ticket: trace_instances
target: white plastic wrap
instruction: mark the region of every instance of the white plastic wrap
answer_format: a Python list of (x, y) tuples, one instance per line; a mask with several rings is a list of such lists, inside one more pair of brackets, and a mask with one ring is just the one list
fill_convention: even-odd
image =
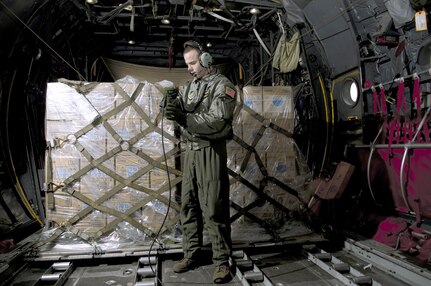
[[(234, 121), (233, 131), (240, 141), (232, 140), (228, 145), (228, 167), (248, 182), (252, 187), (235, 179), (231, 180), (231, 201), (242, 208), (247, 208), (251, 203), (255, 206), (247, 211), (251, 216), (240, 216), (232, 225), (232, 231), (235, 239), (245, 239), (257, 236), (263, 240), (267, 236), (254, 234), (250, 236), (247, 230), (252, 230), (256, 233), (265, 232), (265, 230), (258, 230), (257, 227), (262, 227), (258, 220), (274, 227), (282, 225), (286, 218), (287, 212), (300, 210), (302, 203), (309, 199), (311, 191), (308, 187), (311, 180), (311, 174), (306, 163), (294, 141), (289, 135), (293, 133), (294, 121), (293, 96), (291, 87), (281, 86), (274, 87), (268, 86), (248, 86), (243, 89), (242, 99), (243, 106), (239, 105), (240, 110)], [(298, 192), (298, 196), (290, 194), (283, 186), (287, 186)], [(232, 207), (231, 216), (237, 215), (238, 210)], [(268, 202), (268, 198), (272, 198), (278, 205)], [(266, 196), (259, 195), (259, 191), (263, 192)]]
[[(64, 231), (78, 233), (82, 238), (97, 241), (114, 233), (123, 240), (144, 241), (150, 236), (158, 232), (168, 211), (169, 195), (174, 196), (173, 192), (169, 192), (167, 170), (166, 172), (162, 143), (167, 154), (172, 154), (177, 140), (173, 136), (173, 123), (162, 119), (159, 106), (162, 96), (152, 83), (138, 81), (130, 77), (126, 77), (114, 83), (77, 83), (66, 81), (48, 84), (46, 120), (46, 138), (51, 146), (47, 158), (48, 193), (47, 198), (47, 219), (52, 227), (61, 227)], [(173, 203), (161, 233), (170, 236), (178, 217), (179, 204)], [(173, 155), (167, 156), (167, 163), (171, 171), (175, 169)], [(173, 188), (177, 182), (175, 174), (169, 173)], [(162, 121), (164, 133), (162, 137)]]
[[(65, 251), (72, 249), (86, 251), (94, 244), (103, 249), (112, 249), (140, 243), (148, 245), (165, 222), (158, 239), (176, 243), (181, 241), (179, 218), (179, 206), (174, 197), (175, 186), (181, 183), (181, 170), (175, 169), (176, 140), (172, 121), (162, 119), (159, 106), (162, 96), (152, 83), (138, 81), (130, 76), (113, 83), (79, 83), (66, 81), (48, 84), (46, 126), (46, 137), (51, 146), (47, 153), (47, 217), (50, 227), (42, 234), (42, 241), (55, 239), (54, 250)], [(228, 141), (228, 167), (239, 176), (231, 179), (230, 199), (238, 207), (231, 209), (231, 215), (237, 215), (239, 208), (247, 208), (251, 203), (255, 206), (247, 211), (248, 215), (239, 215), (232, 225), (232, 235), (235, 240), (256, 239), (256, 233), (260, 241), (271, 236), (266, 228), (262, 228), (262, 223), (279, 229), (281, 238), (287, 210), (297, 210), (300, 206), (300, 200), (306, 200), (309, 193), (307, 187), (310, 173), (294, 142), (289, 136), (293, 131), (294, 117), (291, 87), (244, 87), (243, 95), (237, 99), (245, 104), (238, 107), (234, 121), (234, 133), (237, 139)], [(299, 192), (299, 198), (286, 192), (283, 184)], [(167, 164), (170, 168), (170, 178), (164, 167), (164, 155), (162, 144), (167, 155)], [(170, 87), (168, 82), (160, 82), (161, 87)], [(172, 189), (169, 193), (169, 179)], [(268, 198), (278, 203), (268, 202)], [(162, 121), (164, 133), (162, 137)], [(169, 199), (171, 205), (168, 212)]]

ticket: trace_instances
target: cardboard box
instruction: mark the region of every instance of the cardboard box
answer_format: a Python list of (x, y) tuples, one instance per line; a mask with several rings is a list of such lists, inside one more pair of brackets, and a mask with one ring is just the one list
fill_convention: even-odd
[(263, 107), (264, 93), (264, 89), (266, 88), (259, 86), (245, 86), (243, 89), (243, 104), (254, 110), (256, 112), (260, 114), (262, 114), (264, 110)]
[[(160, 188), (166, 187), (169, 179), (165, 169), (151, 164), (151, 160), (146, 160), (145, 156), (155, 160), (163, 158), (162, 142), (166, 153), (173, 149), (178, 140), (173, 137), (174, 125), (172, 121), (161, 118), (159, 105), (162, 97), (150, 82), (141, 83), (129, 78), (125, 81), (112, 83), (71, 84), (57, 83), (48, 83), (46, 126), (47, 139), (58, 143), (51, 151), (52, 171), (52, 183), (60, 185), (75, 175), (70, 187), (94, 202), (124, 182), (129, 184), (101, 204), (112, 211), (92, 210), (89, 215), (76, 222), (71, 222), (79, 231), (98, 234), (108, 225), (110, 230), (124, 231), (133, 230), (137, 233), (135, 227), (122, 222), (122, 218), (116, 218), (112, 212), (129, 213), (131, 219), (154, 231), (159, 229), (166, 213), (167, 205), (147, 193), (134, 189), (130, 180), (135, 184), (159, 192)], [(248, 149), (232, 140), (228, 144), (228, 167), (257, 188), (263, 185), (265, 179), (263, 171), (285, 183), (300, 187), (297, 177), (303, 173), (297, 173), (298, 158), (292, 141), (283, 134), (270, 128), (270, 123), (274, 123), (287, 130), (293, 130), (293, 106), (290, 87), (245, 87), (242, 98), (245, 107), (237, 113), (233, 128), (235, 134), (250, 146), (263, 126), (265, 131), (255, 147), (256, 152), (247, 157)], [(54, 197), (54, 209), (47, 209), (47, 218), (58, 224), (67, 224), (69, 219), (88, 206), (79, 200), (64, 192), (55, 192)], [(259, 199), (259, 195), (244, 184), (235, 180), (231, 176), (230, 199), (241, 207), (245, 207)], [(249, 212), (270, 223), (283, 217), (283, 212), (264, 200)], [(270, 183), (264, 186), (264, 191), (289, 209), (295, 205), (295, 198), (288, 194), (278, 186)], [(178, 219), (178, 213), (171, 208), (166, 226), (174, 226)], [(174, 167), (176, 161), (172, 157), (168, 159), (168, 166)], [(132, 105), (125, 104), (132, 95), (135, 99)], [(256, 162), (255, 153), (259, 156), (264, 168)], [(237, 221), (242, 223), (251, 222), (243, 217)], [(161, 136), (162, 123), (165, 136)], [(170, 173), (172, 181), (177, 175)], [(80, 132), (73, 143), (73, 136)], [(86, 173), (79, 172), (86, 167)], [(118, 225), (109, 225), (115, 221)]]
[[(161, 146), (161, 133), (154, 130), (154, 125), (159, 117), (161, 94), (149, 83), (142, 84), (142, 90), (137, 89), (139, 83), (94, 83), (86, 84), (71, 82), (70, 86), (63, 83), (48, 83), (47, 99), (46, 130), (47, 139), (55, 139), (58, 144), (51, 149), (49, 171), (53, 174), (49, 182), (61, 187), (68, 179), (75, 192), (94, 202), (121, 183), (127, 183), (133, 177), (133, 183), (156, 191), (167, 182), (166, 172), (154, 167), (150, 163), (131, 151), (136, 150), (154, 159), (160, 158), (163, 154)], [(58, 189), (52, 197), (54, 208), (47, 210), (47, 218), (58, 224), (63, 224), (89, 205)], [(152, 201), (148, 194), (134, 189), (130, 186), (126, 186), (100, 205), (124, 213), (142, 200)], [(109, 218), (113, 220), (112, 215), (99, 210), (94, 210), (86, 217), (71, 224), (80, 231), (95, 233), (107, 224)], [(173, 135), (173, 123), (164, 119), (163, 126), (166, 133)], [(163, 138), (166, 153), (174, 147), (174, 143), (167, 138)], [(130, 216), (141, 220), (144, 207), (140, 207)], [(118, 106), (124, 105), (132, 95), (135, 96), (133, 104), (115, 111)], [(119, 153), (110, 153), (114, 148), (123, 147)], [(168, 158), (168, 165), (174, 167), (174, 159)], [(137, 173), (147, 166), (147, 172)], [(123, 178), (118, 180), (113, 174)], [(82, 168), (88, 168), (84, 173)], [(158, 122), (159, 128), (162, 122)]]

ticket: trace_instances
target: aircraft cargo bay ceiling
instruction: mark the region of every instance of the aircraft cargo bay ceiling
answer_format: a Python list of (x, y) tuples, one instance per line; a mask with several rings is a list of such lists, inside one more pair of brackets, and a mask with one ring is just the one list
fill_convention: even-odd
[[(106, 57), (137, 64), (166, 67), (176, 67), (183, 66), (182, 53), (182, 43), (191, 38), (198, 38), (213, 52), (216, 62), (222, 62), (226, 59), (235, 59), (239, 62), (245, 61), (251, 47), (260, 47), (260, 42), (270, 45), (275, 41), (279, 32), (280, 18), (277, 12), (284, 7), (279, 1), (265, 0), (261, 1), (227, 0), (218, 1), (208, 0), (164, 0), (160, 1), (140, 0), (62, 0), (53, 1), (2, 1), (3, 15), (0, 19), (3, 23), (1, 34), (7, 36), (2, 40), (1, 55), (7, 54), (11, 48), (22, 47), (28, 53), (38, 54), (46, 52), (52, 54), (59, 61), (66, 61), (77, 67), (85, 63), (91, 65), (93, 60), (102, 55)], [(21, 37), (16, 40), (18, 33)]]
[[(391, 52), (391, 39), (398, 39), (400, 35), (398, 19), (391, 16), (398, 11), (387, 11), (390, 4), (395, 10), (400, 4), (420, 8), (429, 6), (426, 1), (342, 1), (324, 0), (320, 1), (302, 0), (100, 0), (19, 1), (2, 0), (0, 4), (0, 34), (3, 42), (0, 47), (1, 69), (5, 71), (30, 57), (40, 62), (34, 62), (33, 73), (40, 65), (54, 81), (57, 77), (77, 78), (77, 72), (87, 80), (101, 80), (101, 77), (88, 77), (93, 66), (99, 58), (110, 58), (130, 63), (162, 67), (184, 67), (182, 56), (182, 43), (191, 38), (197, 38), (207, 45), (217, 64), (226, 62), (242, 64), (247, 79), (253, 77), (272, 57), (281, 35), (284, 31), (289, 38), (296, 29), (300, 30), (302, 42), (302, 65), (308, 64), (321, 71), (324, 77), (333, 78), (360, 66), (361, 53), (372, 52), (369, 43), (374, 43), (381, 47), (388, 46), (387, 52)], [(262, 83), (269, 85), (274, 84), (274, 74), (277, 70), (271, 69), (263, 75), (269, 80)], [(411, 30), (413, 21), (403, 24), (402, 28), (406, 34)], [(418, 49), (418, 40), (411, 35), (412, 40), (409, 44)], [(422, 53), (421, 62), (427, 59), (427, 53)], [(410, 9), (405, 14), (410, 18)], [(416, 33), (420, 38), (424, 33)], [(379, 65), (387, 64), (380, 61)], [(291, 80), (288, 84), (296, 83)]]

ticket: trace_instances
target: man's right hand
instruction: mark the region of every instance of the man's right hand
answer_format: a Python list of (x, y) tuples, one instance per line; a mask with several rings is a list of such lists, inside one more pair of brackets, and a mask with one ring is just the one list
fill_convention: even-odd
[(176, 88), (171, 89), (171, 88), (166, 90), (166, 94), (168, 101), (175, 100), (178, 95), (178, 89)]
[(182, 111), (180, 106), (175, 102), (168, 102), (165, 108), (164, 114), (167, 119), (171, 120), (176, 121), (179, 125), (184, 126), (186, 125), (186, 113)]

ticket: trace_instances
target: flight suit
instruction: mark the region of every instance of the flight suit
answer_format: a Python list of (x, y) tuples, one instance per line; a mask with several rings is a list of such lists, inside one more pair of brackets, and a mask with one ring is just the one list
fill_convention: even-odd
[(198, 252), (202, 243), (202, 227), (205, 226), (212, 244), (213, 256), (213, 262), (217, 266), (227, 262), (231, 251), (229, 200), (229, 182), (227, 164), (226, 139), (231, 139), (233, 134), (232, 127), (233, 114), (236, 104), (236, 91), (234, 85), (225, 77), (216, 71), (199, 79), (195, 79), (188, 84), (178, 98), (181, 102), (181, 107), (186, 114), (185, 119), (182, 123), (182, 134), (186, 141), (186, 148), (184, 161), (181, 200), (181, 212), (180, 216), (183, 232), (183, 245), (184, 257), (188, 258), (197, 259)]

